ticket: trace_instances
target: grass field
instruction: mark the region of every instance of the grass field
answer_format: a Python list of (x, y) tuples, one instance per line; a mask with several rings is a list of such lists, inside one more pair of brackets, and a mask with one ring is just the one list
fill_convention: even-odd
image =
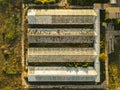
[(22, 86), (21, 88), (21, 42), (20, 37), (21, 32), (20, 28), (21, 24), (21, 16), (20, 18), (21, 10), (21, 0), (1, 0), (0, 3), (0, 90), (21, 90)]

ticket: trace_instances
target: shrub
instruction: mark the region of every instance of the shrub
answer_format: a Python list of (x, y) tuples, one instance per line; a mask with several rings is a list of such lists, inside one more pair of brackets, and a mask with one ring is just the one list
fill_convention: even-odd
[[(21, 69), (17, 63), (17, 59), (15, 58), (11, 58), (8, 63), (8, 61), (7, 60), (4, 64), (4, 68), (3, 66), (2, 71), (6, 74), (11, 75), (15, 75), (20, 74), (21, 70), (19, 69)], [(11, 61), (11, 62), (10, 63), (10, 61)]]
[(33, 2), (38, 3), (46, 4), (51, 3), (55, 3), (57, 1), (55, 0), (36, 0)]
[(77, 62), (70, 62), (65, 64), (67, 65), (65, 66), (74, 67), (78, 67), (79, 63)]
[(11, 54), (9, 50), (4, 50), (3, 53), (5, 55), (10, 55)]
[(6, 34), (5, 38), (6, 42), (10, 42), (9, 43), (13, 41), (16, 37), (16, 34), (14, 30)]
[(93, 63), (89, 62), (70, 62), (65, 64), (67, 65), (65, 66), (74, 67), (78, 67), (79, 66), (84, 67), (93, 66)]
[(100, 39), (100, 52), (104, 52), (105, 50), (105, 42), (103, 38), (101, 41)]
[(89, 66), (89, 63), (87, 62), (85, 63), (81, 66), (85, 67)]
[(107, 58), (106, 54), (104, 52), (100, 54), (99, 59), (100, 61), (105, 62), (105, 61)]
[(18, 72), (14, 66), (6, 66), (3, 71), (7, 74), (9, 75), (13, 75), (18, 74)]

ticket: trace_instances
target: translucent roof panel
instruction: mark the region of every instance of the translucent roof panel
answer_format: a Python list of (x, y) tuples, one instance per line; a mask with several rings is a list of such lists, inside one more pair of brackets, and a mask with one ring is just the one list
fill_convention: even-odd
[(29, 63), (36, 62), (47, 62), (45, 63), (52, 62), (94, 62), (95, 58), (95, 55), (28, 55), (28, 61)]
[(28, 31), (27, 35), (28, 34), (29, 35), (33, 35), (46, 36), (55, 36), (53, 35), (57, 36), (55, 35), (62, 36), (71, 36), (75, 35), (86, 36), (96, 36), (96, 32), (92, 29), (78, 28), (29, 28)]
[(92, 9), (86, 9), (80, 10), (66, 9), (29, 9), (28, 12), (28, 16), (31, 15), (87, 15), (96, 16), (96, 12)]
[(50, 15), (43, 16), (41, 15), (37, 16), (39, 15), (35, 16), (30, 16), (32, 15), (28, 16), (28, 24), (94, 24), (94, 16), (89, 16), (85, 15), (87, 16), (73, 15), (69, 15), (71, 16), (65, 15), (60, 15), (62, 16), (58, 15), (55, 15), (57, 16), (53, 15), (49, 16)]
[(28, 55), (97, 55), (94, 49), (92, 48), (28, 48)]
[(110, 0), (111, 5), (112, 4), (116, 4), (118, 2), (115, 0)]
[(28, 38), (28, 42), (31, 43), (94, 43), (95, 37), (93, 36), (45, 36), (33, 35), (29, 35)]
[(95, 58), (96, 54), (97, 55), (94, 49), (92, 48), (29, 48), (28, 51), (28, 62), (94, 62)]
[(94, 68), (91, 67), (90, 70), (88, 66), (88, 68), (76, 67), (78, 68), (70, 67), (28, 67), (28, 81), (32, 82), (37, 81), (44, 81), (42, 82), (47, 81), (55, 81), (53, 82), (58, 81), (78, 81), (76, 82), (81, 81), (95, 81), (97, 74), (97, 73)]

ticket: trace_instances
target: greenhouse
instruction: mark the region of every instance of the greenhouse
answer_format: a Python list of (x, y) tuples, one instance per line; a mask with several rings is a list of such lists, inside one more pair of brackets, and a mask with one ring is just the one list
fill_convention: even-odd
[(29, 82), (38, 82), (43, 81), (41, 82), (46, 82), (50, 81), (54, 82), (58, 81), (57, 82), (63, 81), (61, 82), (69, 82), (67, 81), (72, 82), (83, 82), (87, 81), (86, 82), (90, 81), (94, 82), (97, 76), (97, 73), (93, 67), (89, 67), (85, 68), (81, 67), (76, 68), (72, 67), (28, 67), (28, 76)]
[(31, 9), (29, 10), (28, 11), (28, 24), (94, 24), (94, 22), (96, 14), (94, 10), (66, 10), (60, 9), (62, 10), (37, 10)]
[[(100, 64), (99, 60), (100, 46), (100, 21), (99, 10), (87, 9), (73, 9), (75, 10), (67, 9), (53, 9), (55, 10), (49, 9), (28, 9), (28, 13), (27, 14), (29, 29), (27, 30), (27, 34), (29, 47), (27, 51), (27, 57), (26, 57), (28, 65), (28, 81), (31, 82), (70, 82), (100, 82)], [(86, 67), (79, 66), (77, 67), (68, 67), (63, 63), (73, 63), (71, 62), (80, 63), (93, 63), (91, 67), (91, 64)], [(41, 67), (41, 63), (47, 63), (47, 65), (42, 65)]]

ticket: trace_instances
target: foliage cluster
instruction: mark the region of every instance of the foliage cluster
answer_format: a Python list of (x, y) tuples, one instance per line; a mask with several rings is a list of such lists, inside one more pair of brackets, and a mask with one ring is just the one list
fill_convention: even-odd
[(57, 1), (55, 0), (36, 0), (33, 2), (38, 3), (46, 4), (49, 3), (55, 3)]
[(118, 90), (118, 88), (120, 88), (119, 84), (120, 82), (119, 75), (118, 71), (119, 73), (118, 69), (119, 70), (116, 64), (115, 63), (111, 63), (113, 64), (110, 64), (109, 69), (109, 78), (110, 76), (109, 81), (109, 86), (110, 90)]
[(24, 3), (27, 4), (53, 4), (59, 2), (59, 0), (24, 0)]
[(70, 63), (66, 63), (66, 66), (72, 67), (76, 67), (80, 66), (84, 67), (93, 66), (95, 64), (92, 62), (68, 62)]
[(107, 61), (107, 55), (105, 53), (105, 39), (104, 35), (101, 35), (100, 46), (100, 52), (99, 59), (101, 62), (105, 62), (106, 59)]
[(107, 57), (105, 53), (103, 53), (105, 52), (101, 53), (99, 57), (100, 61), (105, 62), (106, 59), (107, 61)]

